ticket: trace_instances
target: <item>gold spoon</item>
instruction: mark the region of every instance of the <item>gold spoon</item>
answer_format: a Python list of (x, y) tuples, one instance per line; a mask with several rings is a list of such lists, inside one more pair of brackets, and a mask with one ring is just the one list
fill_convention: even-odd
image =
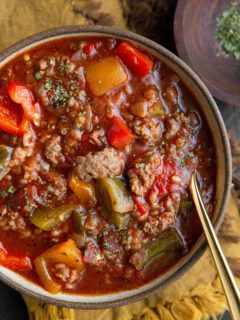
[(190, 191), (200, 219), (207, 241), (220, 277), (221, 282), (224, 289), (225, 294), (233, 320), (240, 320), (240, 292), (232, 272), (224, 255), (212, 225), (209, 217), (206, 211), (203, 203), (201, 197), (197, 184), (195, 171), (192, 175), (190, 183)]

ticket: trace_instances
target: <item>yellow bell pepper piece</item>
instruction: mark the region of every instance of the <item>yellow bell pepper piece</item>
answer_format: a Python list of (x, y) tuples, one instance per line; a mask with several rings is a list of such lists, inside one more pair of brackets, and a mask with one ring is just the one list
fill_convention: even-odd
[(89, 87), (93, 94), (97, 96), (101, 95), (110, 90), (114, 89), (119, 86), (123, 84), (128, 80), (128, 76), (121, 62), (118, 58), (114, 57), (104, 57), (90, 63), (86, 69), (86, 76)]
[(56, 245), (46, 251), (41, 255), (36, 258), (34, 262), (36, 270), (40, 279), (47, 291), (53, 294), (58, 293), (61, 289), (61, 285), (54, 280), (49, 270), (51, 265), (59, 263), (63, 263), (70, 267), (80, 271), (84, 269), (85, 265), (82, 258), (82, 253), (77, 247), (76, 243), (71, 239), (70, 239), (65, 242)]
[(94, 187), (92, 182), (84, 181), (79, 180), (77, 176), (73, 173), (70, 174), (69, 179), (69, 186), (70, 188), (75, 194), (79, 199), (81, 204), (85, 206), (90, 206), (90, 205), (95, 203), (96, 199), (95, 196), (95, 192)]
[(39, 257), (35, 259), (35, 268), (38, 275), (42, 283), (46, 289), (48, 291), (53, 294), (59, 293), (61, 289), (61, 285), (55, 281), (53, 279), (50, 273), (49, 272), (49, 268), (48, 264), (46, 260), (43, 256), (39, 256)]

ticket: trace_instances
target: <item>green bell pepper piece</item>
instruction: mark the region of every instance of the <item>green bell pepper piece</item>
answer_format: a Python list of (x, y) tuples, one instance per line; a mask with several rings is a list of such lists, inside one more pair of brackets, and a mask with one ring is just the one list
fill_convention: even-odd
[(74, 210), (73, 215), (73, 217), (74, 231), (79, 234), (80, 233), (84, 232), (84, 229), (85, 221), (87, 217), (87, 213), (81, 209), (76, 209), (78, 210)]
[(0, 182), (6, 174), (10, 171), (10, 167), (9, 169), (5, 164), (7, 160), (8, 161), (11, 159), (13, 151), (13, 148), (4, 145), (0, 145)]
[(121, 213), (112, 211), (111, 213), (111, 217), (114, 224), (115, 224), (118, 229), (122, 229), (126, 228), (130, 218), (130, 215), (126, 213)]
[(118, 178), (100, 178), (97, 180), (96, 187), (97, 191), (99, 200), (102, 206), (108, 211), (113, 222), (119, 229), (123, 229), (127, 226), (130, 216), (126, 213), (133, 209), (133, 202), (129, 192), (127, 189), (126, 185), (122, 179)]
[(79, 208), (79, 205), (73, 204), (67, 204), (69, 205), (64, 205), (60, 207), (54, 208), (40, 208), (35, 211), (30, 218), (30, 221), (36, 226), (42, 230), (47, 231), (53, 230), (54, 228), (58, 227), (61, 223), (65, 221), (71, 216), (72, 212), (78, 208)]
[(126, 185), (122, 179), (118, 178), (99, 178), (97, 181), (96, 186), (99, 197), (99, 200), (103, 207), (107, 210), (121, 213), (125, 213), (131, 211), (133, 208), (133, 202), (129, 192), (127, 189)]
[(141, 270), (145, 267), (156, 258), (160, 258), (169, 253), (174, 253), (181, 251), (184, 247), (182, 240), (174, 228), (168, 228), (161, 233), (158, 238), (154, 240), (149, 242), (138, 251), (131, 256), (130, 262), (134, 265), (137, 270)]

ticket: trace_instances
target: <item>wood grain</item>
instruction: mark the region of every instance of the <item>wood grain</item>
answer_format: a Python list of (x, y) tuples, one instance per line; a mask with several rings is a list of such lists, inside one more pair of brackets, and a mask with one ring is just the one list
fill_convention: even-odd
[(228, 8), (230, 4), (230, 0), (179, 0), (175, 14), (174, 25), (174, 33), (176, 46), (180, 57), (197, 72), (215, 97), (230, 104), (240, 107), (240, 61), (231, 56), (226, 57), (222, 52), (216, 37), (216, 20), (219, 15)]

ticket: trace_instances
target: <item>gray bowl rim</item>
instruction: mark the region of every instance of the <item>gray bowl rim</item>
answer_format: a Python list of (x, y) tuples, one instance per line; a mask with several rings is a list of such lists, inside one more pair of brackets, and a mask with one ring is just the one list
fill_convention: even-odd
[[(0, 63), (7, 59), (10, 55), (17, 54), (29, 45), (38, 45), (37, 41), (50, 41), (57, 37), (59, 38), (74, 35), (81, 37), (81, 34), (92, 36), (96, 36), (94, 33), (105, 36), (122, 38), (127, 40), (134, 41), (155, 51), (173, 63), (185, 73), (198, 87), (211, 108), (214, 116), (217, 121), (222, 139), (225, 159), (225, 168), (226, 176), (224, 190), (225, 188), (225, 194), (221, 202), (219, 212), (214, 221), (214, 229), (217, 232), (223, 220), (225, 211), (231, 188), (232, 169), (231, 154), (227, 132), (219, 110), (211, 94), (200, 78), (197, 75), (189, 66), (174, 54), (165, 48), (151, 40), (144, 37), (133, 32), (106, 26), (70, 25), (51, 29), (35, 34), (17, 42), (0, 53)], [(41, 302), (53, 304), (64, 307), (92, 310), (117, 307), (135, 302), (141, 300), (162, 290), (177, 280), (182, 276), (198, 261), (205, 251), (207, 247), (207, 243), (203, 233), (198, 240), (200, 244), (194, 254), (188, 259), (184, 265), (162, 282), (149, 289), (126, 298), (121, 298), (117, 300), (111, 301), (89, 303), (83, 302), (71, 302), (64, 300), (58, 300), (53, 297), (47, 297), (42, 294), (39, 294), (13, 281), (0, 271), (0, 279), (11, 287), (24, 294)]]

